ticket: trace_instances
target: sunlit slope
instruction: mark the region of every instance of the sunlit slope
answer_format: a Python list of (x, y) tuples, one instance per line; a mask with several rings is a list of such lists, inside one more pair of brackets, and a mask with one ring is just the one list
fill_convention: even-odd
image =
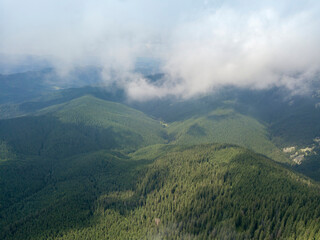
[(211, 112), (206, 115), (195, 117), (179, 122), (175, 122), (169, 125), (168, 130), (169, 136), (174, 139), (174, 143), (181, 144), (219, 143), (225, 143), (236, 144), (251, 149), (256, 152), (269, 156), (269, 157), (282, 162), (288, 161), (278, 148), (272, 143), (268, 136), (268, 133), (266, 127), (253, 118), (238, 113), (231, 109), (218, 109)]
[(152, 119), (140, 112), (120, 104), (106, 101), (89, 96), (85, 96), (66, 103), (46, 108), (39, 112), (37, 116), (29, 116), (5, 120), (0, 120), (0, 139), (4, 141), (12, 147), (19, 153), (29, 155), (35, 155), (51, 157), (63, 157), (75, 154), (102, 149), (120, 149), (126, 151), (131, 151), (146, 145), (166, 142), (162, 137), (166, 135), (159, 122)]
[[(104, 193), (97, 198), (92, 221), (84, 226), (75, 226), (57, 233), (52, 233), (53, 239), (224, 239), (318, 239), (320, 235), (320, 202), (319, 186), (306, 178), (294, 173), (271, 160), (242, 148), (225, 145), (204, 145), (191, 147), (175, 146), (163, 146), (164, 154), (156, 159), (143, 173), (139, 173), (139, 181), (133, 190), (122, 190)], [(27, 222), (25, 228), (32, 229), (32, 222)], [(143, 154), (140, 152), (132, 158), (138, 157), (144, 159)], [(154, 149), (158, 153), (161, 149), (160, 145)], [(39, 235), (33, 239), (42, 239)]]
[(72, 123), (104, 128), (113, 128), (117, 133), (117, 129), (124, 131), (132, 132), (142, 137), (142, 141), (149, 144), (162, 143), (163, 141), (162, 137), (165, 136), (163, 128), (158, 121), (152, 119), (141, 112), (119, 103), (102, 100), (89, 95), (87, 95), (73, 100), (67, 103), (47, 108), (41, 111), (44, 112), (49, 111), (60, 120), (65, 123)]

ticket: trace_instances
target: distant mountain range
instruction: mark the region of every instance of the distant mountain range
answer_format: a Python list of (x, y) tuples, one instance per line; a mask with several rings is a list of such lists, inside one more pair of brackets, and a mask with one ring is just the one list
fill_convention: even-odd
[[(141, 102), (129, 101), (123, 90), (114, 87), (106, 89), (100, 86), (99, 69), (88, 67), (74, 72), (74, 77), (67, 83), (51, 69), (0, 76), (0, 239), (320, 239), (320, 112), (317, 88), (309, 96), (292, 96), (285, 89), (277, 88), (258, 91), (226, 87), (217, 93), (186, 100), (177, 99), (172, 97)], [(164, 74), (147, 74), (147, 78), (152, 82), (160, 81)]]

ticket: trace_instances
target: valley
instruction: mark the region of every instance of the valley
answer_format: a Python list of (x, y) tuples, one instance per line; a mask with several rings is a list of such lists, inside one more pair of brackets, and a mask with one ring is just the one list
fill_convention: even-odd
[[(244, 113), (241, 101), (226, 101), (225, 97), (193, 100), (193, 106), (187, 102), (160, 102), (156, 113), (152, 102), (136, 105), (121, 99), (111, 101), (107, 93), (93, 89), (89, 93), (78, 88), (66, 99), (60, 98), (65, 90), (51, 96), (47, 105), (44, 100), (18, 103), (17, 108), (27, 105), (32, 106), (22, 116), (0, 119), (0, 187), (1, 191), (0, 206), (1, 239), (148, 239), (153, 238), (172, 239), (317, 239), (320, 235), (319, 183), (297, 172), (306, 172), (308, 176), (318, 179), (306, 164), (317, 161), (317, 154), (309, 154), (298, 166), (290, 156), (295, 150), (301, 152), (303, 148), (291, 149), (289, 144), (281, 145), (278, 138), (273, 140), (269, 125), (252, 114)], [(170, 115), (159, 117), (162, 113), (171, 111)], [(288, 146), (285, 152), (280, 146)], [(165, 105), (170, 107), (165, 112)]]

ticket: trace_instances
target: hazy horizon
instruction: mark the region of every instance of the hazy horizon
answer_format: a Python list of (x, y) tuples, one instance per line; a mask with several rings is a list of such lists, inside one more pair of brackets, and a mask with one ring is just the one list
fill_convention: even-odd
[[(302, 93), (307, 91), (310, 82), (319, 79), (320, 63), (319, 45), (320, 35), (320, 3), (316, 1), (258, 1), (149, 1), (145, 0), (121, 1), (48, 1), (33, 0), (26, 2), (14, 0), (0, 0), (0, 33), (2, 37), (0, 43), (0, 53), (4, 56), (14, 56), (12, 63), (19, 60), (19, 56), (31, 55), (41, 58), (51, 64), (62, 74), (66, 74), (76, 66), (91, 64), (102, 66), (105, 85), (115, 84), (125, 89), (130, 98), (141, 100), (172, 95), (185, 98), (213, 91), (224, 85), (231, 85), (256, 89), (263, 89), (275, 86), (285, 86), (294, 93)], [(133, 72), (137, 58), (157, 59), (161, 62), (160, 71), (166, 74), (166, 78), (161, 85), (153, 85), (140, 74)]]

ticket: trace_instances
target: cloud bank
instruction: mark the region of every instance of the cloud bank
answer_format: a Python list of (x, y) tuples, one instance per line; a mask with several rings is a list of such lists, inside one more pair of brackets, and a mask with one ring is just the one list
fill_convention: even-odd
[[(309, 82), (319, 79), (320, 65), (320, 4), (316, 1), (248, 1), (182, 1), (157, 0), (88, 1), (63, 0), (51, 1), (32, 0), (23, 2), (16, 0), (0, 0), (0, 53), (12, 55), (36, 55), (44, 57), (52, 62), (61, 73), (65, 73), (77, 65), (95, 64), (103, 67), (103, 76), (107, 87), (112, 83), (124, 88), (132, 99), (141, 100), (172, 95), (185, 98), (218, 90), (221, 86), (230, 85), (259, 89), (269, 88), (275, 86), (285, 86), (294, 93), (307, 91)], [(160, 83), (154, 84), (133, 71), (137, 57), (146, 57), (160, 59), (163, 64), (161, 68), (166, 77)]]
[[(285, 86), (293, 91), (302, 91), (307, 82), (317, 77), (320, 69), (320, 27), (317, 17), (318, 11), (308, 10), (283, 17), (273, 9), (264, 9), (244, 14), (228, 8), (222, 8), (203, 15), (196, 20), (178, 27), (174, 35), (171, 48), (166, 58), (165, 70), (170, 76), (171, 85), (169, 89), (174, 88), (175, 93), (186, 97), (201, 93), (205, 93), (223, 85), (231, 85), (261, 89), (273, 86)], [(181, 80), (176, 86), (177, 79)]]

